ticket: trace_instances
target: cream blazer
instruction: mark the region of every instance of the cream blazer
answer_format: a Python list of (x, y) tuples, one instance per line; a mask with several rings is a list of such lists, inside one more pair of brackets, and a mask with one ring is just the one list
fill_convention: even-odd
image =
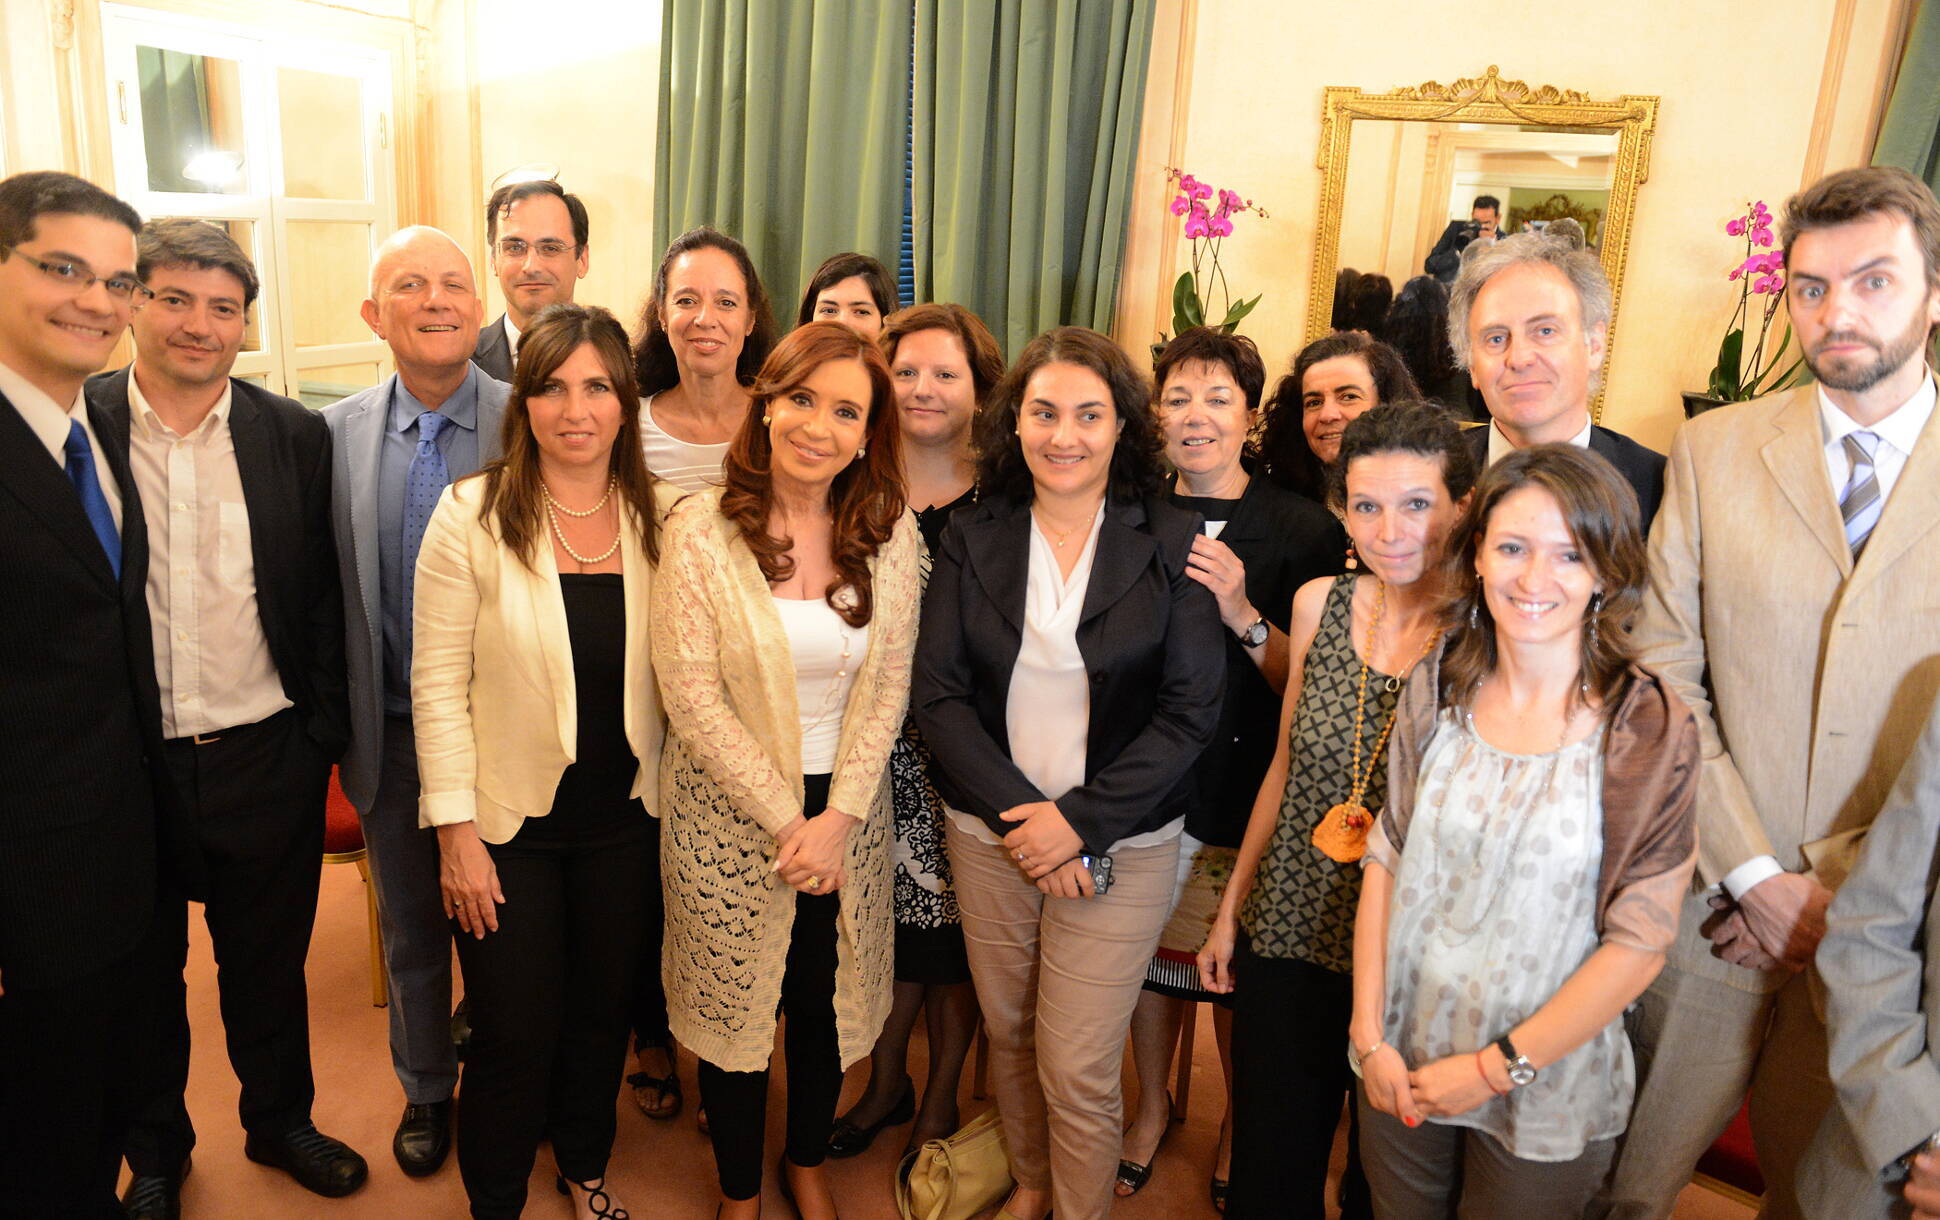
[[(486, 479), (472, 476), (446, 487), (425, 532), (415, 573), (412, 700), (421, 789), (419, 819), (421, 828), (476, 820), (481, 839), (500, 844), (514, 837), (525, 819), (548, 814), (562, 774), (574, 759), (577, 741), (577, 705), (571, 645), (557, 568), (549, 537), (537, 549), (537, 571), (530, 569), (478, 518)], [(665, 722), (651, 665), (648, 627), (653, 571), (630, 513), (620, 513), (626, 631), (624, 731), (641, 765), (630, 792), (654, 812)]]
[[(653, 654), (671, 727), (661, 774), (662, 878), (666, 915), (662, 968), (673, 1035), (699, 1057), (727, 1071), (764, 1071), (772, 1054), (778, 1004), (792, 931), (797, 894), (770, 870), (779, 850), (775, 835), (804, 811), (794, 659), (769, 586), (736, 527), (719, 513), (719, 487), (685, 497), (669, 514), (654, 602)], [(918, 584), (919, 534), (908, 512), (871, 563), (874, 603), (867, 648), (845, 708), (827, 808), (862, 822), (849, 837), (842, 890), (834, 1003), (840, 1059), (845, 1067), (870, 1053), (889, 1010), (894, 981), (888, 758), (906, 709), (920, 599)]]
[[(1713, 886), (1740, 863), (1762, 854), (1837, 889), (1919, 737), (1940, 685), (1940, 411), (1928, 421), (1857, 564), (1852, 559), (1826, 466), (1816, 388), (1809, 386), (1703, 414), (1681, 427), (1670, 450), (1664, 498), (1649, 543), (1649, 581), (1635, 637), (1643, 663), (1661, 675), (1695, 712), (1704, 754), (1698, 795), (1699, 877)], [(1711, 956), (1698, 926), (1710, 912), (1696, 895), (1686, 904), (1675, 962), (1682, 968), (1753, 991), (1773, 990), (1788, 976), (1735, 967)]]

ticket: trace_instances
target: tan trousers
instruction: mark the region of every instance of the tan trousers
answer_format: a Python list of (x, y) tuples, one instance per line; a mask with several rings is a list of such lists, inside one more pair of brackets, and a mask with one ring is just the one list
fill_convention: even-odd
[(1589, 1215), (1610, 1220), (1663, 1220), (1671, 1215), (1678, 1192), (1689, 1182), (1697, 1160), (1729, 1123), (1749, 1092), (1751, 1125), (1757, 1159), (1767, 1186), (1759, 1215), (1767, 1220), (1793, 1220), (1811, 1214), (1800, 1205), (1794, 1177), (1806, 1148), (1834, 1099), (1827, 1068), (1827, 1035), (1822, 1013), (1813, 1002), (1816, 971), (1803, 971), (1770, 995), (1746, 992), (1667, 964), (1626, 1018), (1636, 1054), (1639, 1081), (1636, 1103), (1609, 1183)]
[(1025, 878), (1004, 851), (946, 824), (946, 834), (970, 966), (990, 1042), (990, 1079), (1002, 1118), (1013, 1177), (1026, 1188), (1051, 1190), (1058, 1220), (1102, 1220), (1110, 1210), (1122, 1138), (1121, 1068), (1130, 1020), (1173, 896), (1178, 842), (1117, 852), (1108, 894), (1084, 900), (1048, 898)]

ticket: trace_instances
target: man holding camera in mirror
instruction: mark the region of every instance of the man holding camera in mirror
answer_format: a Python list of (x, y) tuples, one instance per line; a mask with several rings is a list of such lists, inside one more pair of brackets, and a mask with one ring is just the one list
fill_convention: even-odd
[(1495, 196), (1484, 194), (1474, 198), (1470, 220), (1451, 219), (1424, 264), (1424, 272), (1434, 276), (1446, 286), (1453, 283), (1460, 268), (1462, 251), (1472, 243), (1479, 241), (1493, 243), (1500, 235), (1500, 202)]

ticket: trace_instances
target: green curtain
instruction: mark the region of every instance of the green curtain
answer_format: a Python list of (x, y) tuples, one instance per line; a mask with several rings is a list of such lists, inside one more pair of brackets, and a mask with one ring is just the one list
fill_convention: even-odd
[(1067, 322), (1108, 332), (1112, 323), (1125, 238), (1153, 17), (1153, 0), (915, 0), (912, 216), (916, 299), (959, 302), (976, 311), (1012, 356), (1040, 331)]
[(186, 179), (182, 172), (190, 158), (213, 147), (204, 60), (198, 55), (143, 45), (137, 47), (137, 70), (149, 190), (199, 193), (209, 189), (206, 185)]
[(1873, 155), (1874, 165), (1891, 165), (1906, 168), (1940, 192), (1940, 3), (1923, 0), (1916, 14)]
[(807, 4), (783, 0), (665, 0), (653, 227), (659, 249), (691, 227), (708, 223), (743, 240), (754, 258), (783, 329), (791, 327), (800, 292), (817, 266), (829, 255), (852, 250), (874, 255), (893, 269), (900, 238), (911, 18), (910, 0), (860, 0)]

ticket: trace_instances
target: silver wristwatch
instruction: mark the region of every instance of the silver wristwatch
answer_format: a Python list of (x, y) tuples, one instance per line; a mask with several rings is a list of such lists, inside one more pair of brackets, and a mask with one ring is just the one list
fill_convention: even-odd
[(1265, 644), (1269, 638), (1270, 630), (1267, 620), (1261, 615), (1244, 631), (1235, 633), (1242, 645), (1248, 648), (1256, 648)]
[(1495, 1044), (1505, 1059), (1507, 1073), (1513, 1085), (1517, 1087), (1527, 1086), (1537, 1079), (1538, 1071), (1528, 1058), (1516, 1051), (1508, 1035), (1506, 1034), (1496, 1040)]

